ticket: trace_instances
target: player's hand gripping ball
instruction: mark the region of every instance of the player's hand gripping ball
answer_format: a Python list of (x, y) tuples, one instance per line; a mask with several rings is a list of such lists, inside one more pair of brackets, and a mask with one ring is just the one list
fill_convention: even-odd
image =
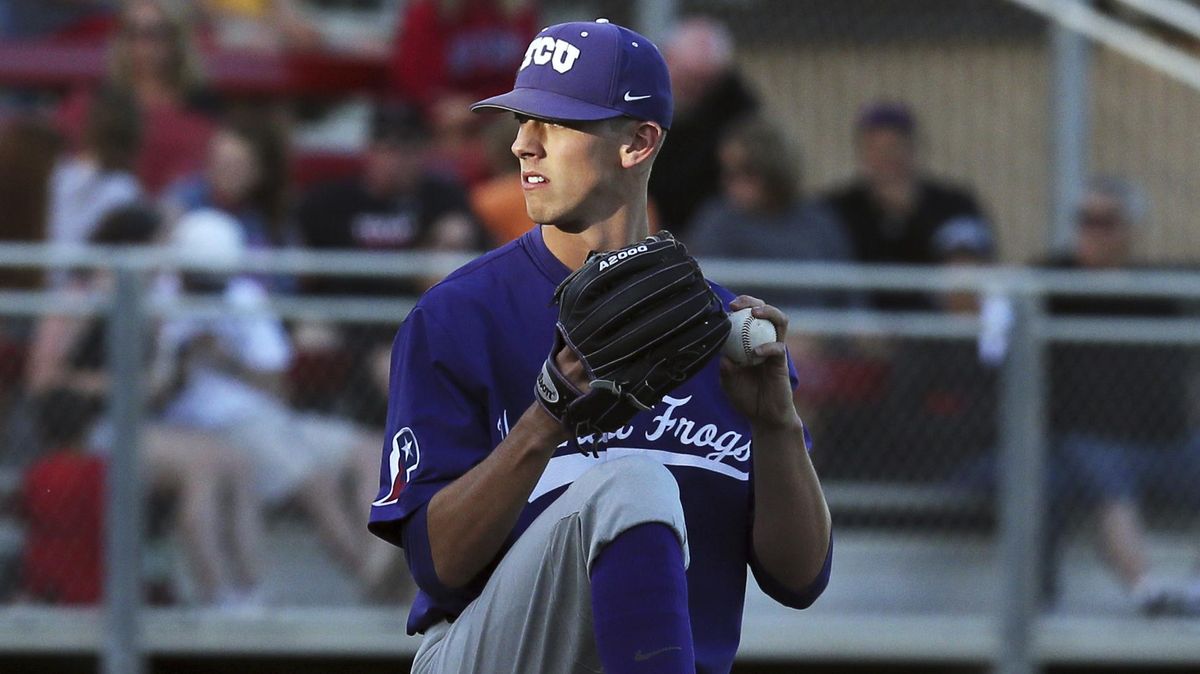
[(765, 358), (755, 352), (756, 347), (778, 341), (777, 331), (773, 323), (767, 320), (757, 318), (752, 315), (752, 308), (748, 307), (728, 314), (732, 328), (722, 347), (722, 353), (737, 365), (756, 365), (762, 362)]
[[(665, 231), (615, 251), (590, 253), (583, 266), (565, 279), (557, 289), (554, 298), (559, 310), (555, 342), (534, 386), (538, 402), (575, 437), (615, 431), (628, 423), (637, 412), (651, 409), (663, 396), (699, 372), (720, 349), (731, 329), (720, 300), (704, 279), (697, 263), (670, 233)], [(565, 347), (577, 356), (589, 381), (586, 393), (578, 388), (560, 370), (554, 356)]]

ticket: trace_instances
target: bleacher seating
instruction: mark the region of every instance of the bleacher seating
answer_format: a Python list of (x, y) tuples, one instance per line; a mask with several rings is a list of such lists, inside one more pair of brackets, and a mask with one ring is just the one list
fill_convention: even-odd
[[(203, 68), (213, 88), (228, 96), (310, 97), (349, 94), (369, 94), (383, 91), (387, 81), (386, 62), (381, 58), (321, 52), (272, 54), (259, 52), (207, 51), (202, 56)], [(61, 91), (98, 81), (104, 75), (106, 48), (101, 45), (68, 45), (49, 42), (0, 42), (0, 88)]]

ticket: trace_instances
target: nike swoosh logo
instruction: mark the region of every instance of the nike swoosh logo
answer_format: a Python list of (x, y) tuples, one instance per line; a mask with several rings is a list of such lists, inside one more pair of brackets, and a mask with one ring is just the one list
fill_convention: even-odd
[(634, 654), (634, 662), (641, 662), (645, 661), (669, 651), (677, 650), (682, 651), (682, 646), (672, 646), (653, 651), (649, 653), (642, 653), (640, 649)]
[(649, 98), (651, 97), (651, 95), (631, 96), (631, 91), (627, 91), (624, 95), (624, 100), (627, 102), (632, 102)]

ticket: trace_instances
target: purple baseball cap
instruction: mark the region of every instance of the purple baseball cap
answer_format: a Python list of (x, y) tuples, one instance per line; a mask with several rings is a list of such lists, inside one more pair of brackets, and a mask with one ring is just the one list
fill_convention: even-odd
[(673, 102), (667, 65), (657, 47), (647, 38), (627, 28), (611, 23), (605, 18), (591, 22), (575, 22), (559, 24), (543, 29), (529, 45), (512, 91), (477, 102), (471, 106), (471, 110), (506, 110), (536, 118), (570, 121), (592, 121), (622, 116), (655, 122), (664, 128), (670, 128), (673, 112)]

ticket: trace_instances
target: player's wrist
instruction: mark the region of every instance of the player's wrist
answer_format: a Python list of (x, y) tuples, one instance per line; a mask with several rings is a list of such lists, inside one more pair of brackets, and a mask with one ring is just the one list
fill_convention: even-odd
[(798, 413), (792, 412), (754, 418), (750, 419), (751, 431), (754, 438), (759, 439), (769, 435), (777, 436), (794, 434), (803, 435), (803, 423)]
[(561, 422), (555, 418), (538, 402), (534, 402), (524, 413), (518, 423), (523, 429), (527, 429), (533, 442), (537, 447), (551, 452), (559, 445), (569, 439), (569, 434)]

